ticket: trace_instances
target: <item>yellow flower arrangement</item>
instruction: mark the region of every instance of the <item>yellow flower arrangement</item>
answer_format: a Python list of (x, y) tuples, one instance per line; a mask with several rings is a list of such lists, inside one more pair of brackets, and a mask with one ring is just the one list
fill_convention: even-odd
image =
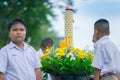
[(86, 52), (85, 50), (81, 50), (77, 48), (71, 48), (63, 47), (61, 48), (48, 48), (44, 54), (40, 57), (42, 66), (42, 70), (47, 73), (50, 73), (52, 75), (72, 75), (79, 76), (77, 75), (84, 76), (88, 76), (92, 74), (93, 74), (93, 67), (92, 69), (91, 64), (93, 58), (93, 54), (90, 51)]

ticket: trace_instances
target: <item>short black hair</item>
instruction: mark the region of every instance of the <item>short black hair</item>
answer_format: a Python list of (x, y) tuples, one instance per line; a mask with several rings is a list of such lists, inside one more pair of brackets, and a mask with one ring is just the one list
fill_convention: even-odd
[(25, 27), (26, 29), (26, 24), (20, 19), (14, 19), (13, 21), (9, 23), (8, 28), (8, 30), (9, 32), (12, 26), (13, 25), (19, 23), (23, 24)]
[(107, 34), (110, 32), (109, 23), (109, 21), (105, 19), (100, 19), (96, 21), (94, 25), (94, 29), (98, 30), (100, 33)]
[(44, 47), (45, 48), (49, 46), (49, 44), (53, 45), (53, 40), (52, 39), (48, 37), (48, 38), (43, 39), (41, 43), (41, 47)]

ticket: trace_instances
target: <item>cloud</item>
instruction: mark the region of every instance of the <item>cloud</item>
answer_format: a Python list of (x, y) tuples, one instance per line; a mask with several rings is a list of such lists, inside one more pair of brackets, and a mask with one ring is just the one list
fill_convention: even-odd
[[(87, 16), (106, 16), (104, 17), (109, 16), (116, 15), (117, 17), (120, 13), (120, 9), (119, 11), (120, 7), (120, 4), (119, 6), (120, 2), (120, 1), (116, 0), (109, 0), (111, 1), (105, 0), (107, 1), (101, 0), (96, 0), (98, 1), (93, 0), (91, 3), (90, 0), (88, 0), (84, 3), (80, 3), (82, 2), (77, 1), (78, 3), (76, 3), (77, 8), (76, 6), (77, 12), (78, 13), (80, 13)], [(78, 5), (79, 4), (79, 7)]]

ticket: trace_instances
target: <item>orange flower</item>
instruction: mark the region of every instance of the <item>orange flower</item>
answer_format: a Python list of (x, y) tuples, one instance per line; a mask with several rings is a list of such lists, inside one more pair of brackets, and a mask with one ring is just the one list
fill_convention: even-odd
[(64, 39), (63, 41), (60, 42), (60, 48), (62, 48), (66, 47), (66, 43)]

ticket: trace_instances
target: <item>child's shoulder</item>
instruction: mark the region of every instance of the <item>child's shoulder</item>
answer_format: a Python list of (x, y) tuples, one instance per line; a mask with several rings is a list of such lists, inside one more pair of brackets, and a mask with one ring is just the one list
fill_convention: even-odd
[(9, 44), (8, 44), (4, 46), (0, 49), (0, 51), (4, 52), (3, 51), (5, 52), (8, 48), (9, 50)]
[(24, 43), (26, 47), (32, 50), (34, 50), (36, 49), (32, 46), (26, 43)]

